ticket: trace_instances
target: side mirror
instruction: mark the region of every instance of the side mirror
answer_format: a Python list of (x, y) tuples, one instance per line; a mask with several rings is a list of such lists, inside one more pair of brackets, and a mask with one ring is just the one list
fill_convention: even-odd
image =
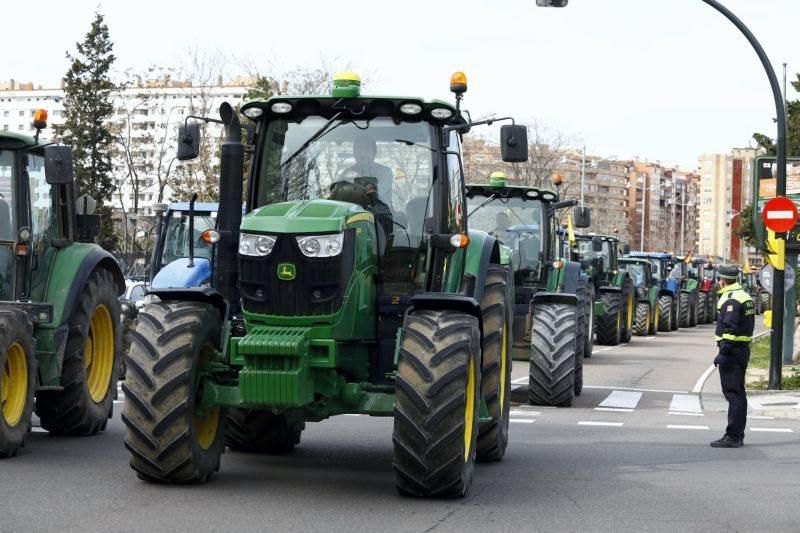
[(96, 206), (96, 202), (91, 196), (84, 194), (76, 200), (76, 220), (75, 235), (77, 242), (93, 243), (100, 233), (100, 216), (95, 214)]
[(193, 122), (179, 127), (178, 138), (178, 146), (177, 159), (181, 161), (191, 160), (197, 158), (199, 154), (200, 136), (200, 128), (198, 123)]
[(47, 184), (67, 184), (72, 183), (74, 176), (72, 151), (70, 147), (66, 146), (51, 145), (44, 148), (45, 168), (45, 176)]
[(623, 255), (627, 255), (631, 253), (631, 248), (630, 244), (624, 244), (623, 247)]
[(522, 125), (503, 125), (501, 128), (501, 156), (503, 161), (512, 163), (521, 162), (526, 162), (528, 159), (528, 149), (527, 128)]
[(601, 238), (596, 236), (592, 238), (592, 251), (595, 252), (602, 252), (603, 250), (603, 243)]
[(590, 225), (590, 209), (587, 207), (579, 207), (581, 206), (575, 208), (573, 212), (574, 226), (577, 228), (588, 228)]

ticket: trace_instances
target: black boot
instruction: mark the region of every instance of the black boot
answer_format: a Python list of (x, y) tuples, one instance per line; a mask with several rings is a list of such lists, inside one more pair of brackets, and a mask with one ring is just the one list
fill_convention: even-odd
[(737, 438), (732, 437), (728, 435), (724, 435), (721, 439), (711, 442), (710, 445), (711, 447), (720, 448), (739, 448), (743, 443)]

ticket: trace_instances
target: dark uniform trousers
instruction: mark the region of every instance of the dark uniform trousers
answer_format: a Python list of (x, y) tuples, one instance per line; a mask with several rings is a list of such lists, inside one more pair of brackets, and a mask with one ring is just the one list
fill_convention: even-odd
[(750, 357), (750, 344), (754, 328), (754, 304), (748, 293), (744, 291), (737, 282), (724, 288), (719, 292), (718, 313), (715, 336), (720, 351), (714, 361), (719, 371), (722, 391), (729, 404), (726, 434), (735, 439), (743, 440), (746, 422), (747, 406), (745, 391), (745, 373)]

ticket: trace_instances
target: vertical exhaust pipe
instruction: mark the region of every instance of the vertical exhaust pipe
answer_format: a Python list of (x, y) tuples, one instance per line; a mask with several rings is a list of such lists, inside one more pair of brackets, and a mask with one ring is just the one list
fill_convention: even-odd
[(221, 146), (219, 206), (217, 224), (221, 239), (217, 246), (218, 267), (215, 273), (215, 286), (233, 309), (237, 308), (239, 300), (237, 285), (237, 257), (239, 234), (242, 216), (244, 149), (242, 141), (240, 120), (229, 103), (223, 102), (219, 110), (221, 119), (225, 126), (226, 137)]

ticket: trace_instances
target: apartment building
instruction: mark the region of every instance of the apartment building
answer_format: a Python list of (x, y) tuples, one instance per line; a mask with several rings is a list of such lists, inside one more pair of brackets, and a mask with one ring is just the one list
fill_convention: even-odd
[(728, 154), (704, 154), (699, 157), (700, 186), (698, 244), (700, 253), (715, 256), (720, 256), (741, 264), (761, 265), (762, 261), (761, 254), (754, 248), (747, 247), (735, 234), (740, 225), (739, 215), (742, 209), (753, 201), (753, 182), (754, 160), (758, 154), (757, 150), (752, 148), (735, 148)]
[[(110, 122), (116, 137), (112, 176), (116, 189), (112, 197), (112, 206), (117, 213), (130, 213), (135, 205), (139, 214), (150, 215), (153, 203), (173, 201), (170, 183), (173, 175), (166, 172), (180, 172), (180, 164), (175, 158), (177, 142), (177, 130), (188, 115), (207, 114), (215, 116), (220, 103), (226, 101), (237, 107), (242, 101), (249, 88), (241, 83), (222, 83), (208, 87), (197, 87), (185, 82), (167, 79), (143, 80), (113, 95), (114, 114)], [(41, 134), (46, 138), (53, 136), (53, 126), (64, 124), (64, 88), (46, 88), (10, 80), (0, 83), (0, 129), (33, 135), (32, 118), (36, 109), (42, 108), (48, 111), (49, 128)], [(220, 126), (211, 124), (207, 132), (210, 138), (219, 138)]]

